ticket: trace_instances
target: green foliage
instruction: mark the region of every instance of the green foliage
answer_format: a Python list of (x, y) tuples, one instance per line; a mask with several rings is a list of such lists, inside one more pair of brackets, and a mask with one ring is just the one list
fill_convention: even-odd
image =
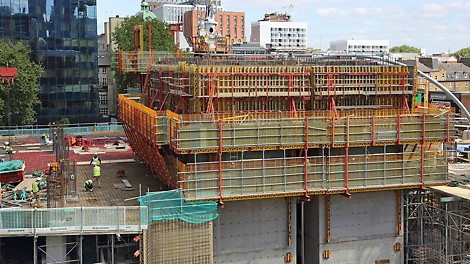
[(461, 49), (460, 50), (456, 52), (451, 54), (454, 57), (470, 57), (470, 47), (465, 48)]
[[(36, 123), (35, 114), (36, 116), (35, 107), (39, 105), (38, 95), (40, 86), (39, 79), (43, 75), (43, 70), (41, 66), (31, 61), (30, 56), (31, 51), (28, 45), (22, 42), (11, 42), (0, 39), (0, 67), (6, 67), (17, 68), (17, 75), (13, 83), (9, 86), (5, 83), (0, 84), (0, 122), (4, 125), (8, 125), (8, 112), (11, 113), (11, 125), (21, 125), (32, 124)], [(10, 111), (8, 111), (8, 89), (10, 92)]]
[(62, 117), (57, 123), (59, 126), (63, 127), (67, 127), (70, 123), (69, 119), (66, 117)]
[[(134, 50), (134, 30), (135, 26), (142, 25), (144, 34), (143, 41), (144, 50), (148, 50), (148, 26), (150, 23), (152, 36), (151, 40), (152, 46), (151, 44), (152, 51), (167, 51), (172, 52), (176, 49), (173, 38), (171, 36), (167, 25), (157, 19), (148, 19), (145, 21), (140, 17), (132, 16), (123, 20), (121, 24), (117, 27), (112, 35), (112, 39), (116, 42), (118, 50), (126, 51), (130, 51)], [(116, 81), (118, 85), (119, 93), (124, 93), (127, 87), (139, 87), (137, 80), (128, 74), (122, 74), (116, 70)], [(116, 61), (115, 57), (112, 61)]]
[(397, 46), (390, 48), (390, 53), (416, 53), (420, 54), (420, 49), (416, 47), (405, 45), (400, 45), (402, 46)]

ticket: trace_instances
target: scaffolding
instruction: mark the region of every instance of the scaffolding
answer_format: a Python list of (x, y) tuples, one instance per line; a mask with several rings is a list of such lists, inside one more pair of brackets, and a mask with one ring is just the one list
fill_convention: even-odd
[(172, 187), (182, 189), (187, 200), (222, 200), (274, 197), (299, 196), (381, 190), (414, 188), (446, 184), (447, 179), (447, 145), (454, 141), (454, 113), (448, 109), (415, 107), (417, 73), (415, 67), (385, 66), (384, 62), (362, 59), (256, 61), (243, 61), (238, 58), (217, 57), (200, 62), (185, 57), (178, 60), (156, 58), (150, 53), (132, 53), (120, 52), (119, 67), (122, 72), (140, 74), (142, 92), (136, 96), (119, 95), (119, 117), (135, 152), (146, 161), (153, 173)]
[(404, 194), (405, 232), (405, 263), (427, 263), (431, 264), (436, 263), (461, 264), (470, 262), (470, 203), (466, 200), (460, 200), (428, 190), (412, 190)]

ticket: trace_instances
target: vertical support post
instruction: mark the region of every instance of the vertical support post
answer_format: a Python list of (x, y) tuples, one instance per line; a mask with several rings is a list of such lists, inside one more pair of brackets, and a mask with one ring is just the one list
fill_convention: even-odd
[(401, 190), (397, 190), (396, 192), (397, 206), (397, 236), (400, 236), (402, 233), (402, 229), (401, 225), (402, 223), (401, 219), (402, 215), (401, 210)]
[(308, 153), (309, 133), (309, 126), (308, 117), (305, 117), (305, 135), (304, 154), (304, 189), (307, 200), (309, 200), (308, 187)]
[(334, 144), (335, 130), (335, 117), (333, 116), (332, 115), (330, 119), (331, 125), (331, 148), (334, 148)]
[(223, 136), (223, 125), (222, 120), (219, 120), (219, 139), (218, 158), (218, 162), (219, 182), (219, 202), (223, 208), (223, 203), (222, 199), (223, 195), (223, 179), (222, 164)]
[(36, 234), (33, 238), (33, 259), (34, 257), (33, 263), (35, 264), (39, 263), (37, 261), (37, 237)]
[(287, 218), (288, 222), (288, 224), (287, 231), (288, 229), (287, 236), (287, 243), (288, 247), (291, 247), (292, 243), (292, 201), (290, 197), (287, 198), (288, 214)]
[(325, 225), (326, 229), (326, 242), (328, 245), (331, 241), (331, 217), (330, 212), (331, 214), (331, 210), (330, 205), (331, 207), (330, 195), (326, 194), (328, 195), (325, 195), (326, 208), (325, 212), (326, 216), (326, 221)]
[(446, 143), (450, 142), (450, 115), (448, 112), (446, 115), (446, 141), (445, 141)]
[(375, 116), (372, 116), (371, 123), (371, 145), (374, 146), (375, 146)]
[(79, 236), (79, 252), (80, 264), (83, 264), (83, 237), (81, 233)]
[(111, 239), (111, 263), (115, 263), (114, 258), (115, 258), (114, 253), (114, 236), (116, 235), (112, 234), (110, 235)]
[(345, 194), (348, 195), (349, 195), (349, 144), (350, 138), (349, 140), (350, 134), (350, 118), (351, 117), (347, 116), (346, 123), (346, 137), (345, 156)]
[[(147, 25), (148, 29), (148, 51), (151, 52), (152, 50), (152, 34), (151, 25), (150, 23)], [(150, 63), (152, 63), (151, 61)]]
[(138, 28), (139, 26), (139, 38), (140, 46), (139, 44), (140, 48), (139, 51), (142, 52), (144, 51), (144, 38), (143, 25), (139, 25)]
[(301, 220), (300, 218), (301, 224), (301, 262), (299, 263), (305, 263), (305, 235), (304, 224), (305, 216), (304, 203), (302, 200), (301, 205)]
[(421, 153), (420, 157), (421, 165), (420, 171), (421, 181), (421, 188), (424, 188), (424, 162), (425, 150), (424, 152), (426, 137), (425, 139), (426, 121), (426, 116), (424, 113), (422, 116), (422, 132), (421, 149)]
[(397, 119), (397, 145), (400, 145), (401, 141), (401, 116), (402, 115), (398, 114)]
[(159, 85), (160, 83), (159, 87), (160, 91), (159, 90), (160, 95), (159, 106), (160, 110), (162, 110), (164, 109), (163, 98), (164, 100), (163, 93), (163, 74), (161, 70), (158, 71), (159, 81)]

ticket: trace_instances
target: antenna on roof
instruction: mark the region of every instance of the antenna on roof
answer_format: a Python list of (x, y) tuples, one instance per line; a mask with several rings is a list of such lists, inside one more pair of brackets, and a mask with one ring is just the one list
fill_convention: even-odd
[(293, 4), (288, 4), (290, 5), (282, 5), (282, 7), (284, 11), (287, 15), (291, 15), (292, 11), (292, 10), (294, 6)]

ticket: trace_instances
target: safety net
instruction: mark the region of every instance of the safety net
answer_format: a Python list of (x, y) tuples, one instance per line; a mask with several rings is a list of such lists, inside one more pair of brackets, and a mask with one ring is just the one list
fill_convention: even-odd
[(175, 190), (158, 192), (152, 192), (140, 198), (139, 199), (141, 206), (147, 206), (149, 215), (148, 219), (149, 223), (161, 220), (172, 220), (177, 218), (188, 223), (199, 224), (214, 220), (217, 216), (217, 202), (186, 202), (182, 192), (179, 188)]

